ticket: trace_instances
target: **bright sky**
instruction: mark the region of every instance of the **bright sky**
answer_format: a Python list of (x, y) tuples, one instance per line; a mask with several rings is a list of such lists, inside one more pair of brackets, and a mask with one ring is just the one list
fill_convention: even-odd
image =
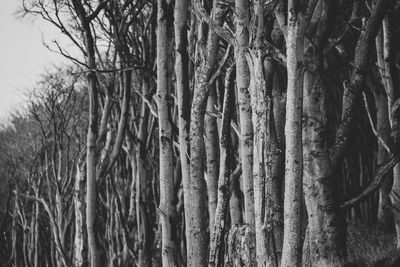
[(26, 99), (25, 94), (32, 86), (44, 69), (50, 69), (53, 64), (57, 64), (63, 62), (67, 62), (65, 58), (55, 53), (48, 50), (43, 44), (43, 38), (47, 43), (60, 35), (58, 30), (51, 26), (37, 19), (36, 21), (26, 18), (22, 20), (18, 18), (14, 15), (22, 0), (2, 0), (0, 11), (0, 114), (0, 122), (5, 120), (6, 115), (11, 111), (19, 107)]

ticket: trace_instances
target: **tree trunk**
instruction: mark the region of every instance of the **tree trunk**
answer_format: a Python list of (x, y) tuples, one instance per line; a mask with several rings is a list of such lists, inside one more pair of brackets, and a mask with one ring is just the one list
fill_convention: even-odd
[[(205, 121), (205, 137), (204, 139), (206, 156), (207, 186), (209, 208), (209, 220), (210, 236), (214, 223), (214, 217), (217, 204), (219, 168), (219, 157), (218, 134), (217, 118), (209, 113), (216, 113), (217, 97), (216, 91), (217, 87), (215, 83), (210, 84), (209, 94), (206, 108)], [(208, 70), (210, 73), (215, 70), (215, 66), (218, 58), (219, 40), (219, 36), (215, 33), (211, 27), (210, 27), (207, 38), (207, 60)], [(220, 1), (214, 1), (212, 6), (211, 15), (219, 26), (221, 26), (223, 22), (223, 17), (221, 16), (221, 12), (216, 13), (217, 10), (221, 10), (218, 6)], [(200, 27), (198, 28), (202, 29), (205, 27)]]
[(176, 266), (177, 262), (177, 252), (174, 238), (176, 226), (174, 222), (175, 217), (174, 192), (174, 171), (173, 166), (172, 135), (172, 124), (171, 112), (169, 103), (169, 99), (171, 92), (171, 73), (169, 60), (172, 55), (171, 39), (172, 19), (172, 10), (173, 5), (164, 0), (158, 0), (157, 5), (157, 20), (158, 18), (157, 32), (157, 98), (159, 125), (159, 142), (160, 146), (159, 151), (160, 171), (159, 175), (160, 185), (160, 202), (159, 207), (162, 236), (162, 262), (163, 266)]
[(84, 198), (85, 194), (85, 190), (84, 186), (85, 178), (84, 168), (85, 166), (83, 162), (78, 162), (76, 169), (76, 172), (74, 188), (74, 198), (75, 220), (75, 225), (74, 248), (74, 258), (73, 262), (75, 267), (82, 267), (86, 260), (85, 255), (85, 235), (84, 231), (85, 219), (85, 202)]
[(40, 254), (39, 247), (40, 247), (39, 244), (40, 244), (39, 239), (39, 219), (40, 213), (39, 215), (40, 210), (39, 203), (36, 202), (35, 205), (35, 213), (34, 218), (35, 222), (35, 226), (33, 230), (33, 237), (34, 241), (33, 244), (34, 248), (33, 265), (34, 267), (38, 267), (39, 265), (39, 252)]
[(214, 218), (217, 206), (218, 192), (219, 161), (218, 131), (216, 117), (212, 113), (216, 114), (216, 108), (214, 107), (217, 103), (216, 98), (215, 86), (212, 86), (208, 99), (207, 104), (205, 118), (205, 136), (204, 138), (206, 155), (207, 177), (208, 206), (209, 212), (209, 216), (210, 236), (214, 223)]
[(249, 89), (251, 94), (252, 110), (252, 122), (254, 129), (254, 136), (253, 169), (254, 197), (255, 224), (256, 242), (256, 254), (258, 266), (268, 266), (269, 260), (266, 246), (267, 242), (265, 233), (262, 228), (263, 227), (265, 203), (264, 204), (265, 194), (265, 181), (266, 175), (264, 163), (264, 150), (266, 145), (267, 125), (267, 104), (265, 95), (266, 93), (264, 88), (266, 88), (263, 71), (263, 64), (262, 66), (263, 56), (261, 50), (252, 51), (248, 58), (248, 64), (250, 68), (251, 79)]
[(229, 201), (230, 211), (231, 226), (243, 224), (242, 211), (241, 193), (242, 194), (240, 187), (240, 177), (242, 173), (241, 171), (242, 171), (240, 166), (239, 164), (233, 172), (230, 179), (231, 181), (230, 192), (231, 190), (231, 196)]
[(303, 146), (303, 159), (304, 169), (303, 173), (305, 198), (308, 215), (308, 221), (309, 237), (311, 264), (313, 266), (343, 266), (346, 256), (346, 235), (343, 218), (341, 218), (335, 191), (327, 147), (327, 141), (325, 138), (326, 124), (325, 89), (322, 84), (322, 75), (315, 75), (321, 67), (320, 58), (313, 53), (319, 53), (310, 46), (306, 53), (304, 81), (304, 105)]
[(233, 108), (233, 102), (234, 96), (232, 91), (233, 88), (230, 82), (232, 72), (234, 67), (232, 66), (227, 71), (225, 81), (225, 89), (221, 129), (220, 152), (220, 175), (218, 183), (218, 199), (215, 216), (215, 221), (213, 225), (213, 230), (211, 236), (210, 246), (209, 267), (222, 265), (224, 253), (223, 249), (224, 245), (223, 241), (224, 237), (224, 232), (226, 221), (227, 206), (229, 198), (229, 187), (231, 168), (229, 163), (231, 159), (231, 140), (230, 127)]
[[(393, 186), (390, 194), (390, 198), (393, 209), (396, 230), (397, 236), (397, 248), (400, 249), (400, 163), (397, 163), (393, 170)], [(400, 98), (397, 98), (396, 102), (393, 104), (392, 111), (392, 137), (395, 150), (400, 146)]]
[(321, 12), (319, 20), (312, 21), (313, 26), (317, 27), (312, 44), (307, 39), (304, 57), (304, 66), (305, 70), (303, 86), (304, 90), (303, 100), (303, 187), (308, 217), (308, 233), (307, 240), (310, 251), (310, 262), (312, 266), (342, 266), (346, 259), (346, 233), (345, 222), (340, 213), (337, 194), (335, 194), (336, 188), (330, 164), (326, 135), (327, 128), (326, 101), (326, 90), (323, 79), (323, 64), (322, 60), (323, 50), (334, 24), (335, 10), (334, 2), (326, 0), (320, 3)]
[(254, 48), (247, 55), (247, 61), (250, 71), (250, 84), (249, 89), (251, 97), (252, 117), (252, 122), (254, 135), (253, 170), (254, 196), (255, 225), (256, 241), (256, 256), (258, 266), (278, 266), (279, 262), (279, 256), (282, 244), (282, 208), (280, 199), (281, 191), (280, 170), (283, 166), (282, 155), (278, 148), (278, 142), (275, 129), (275, 125), (273, 113), (273, 103), (272, 99), (273, 81), (275, 70), (275, 65), (271, 59), (267, 58), (263, 44), (265, 27), (263, 15), (263, 6), (261, 1), (256, 1), (254, 11), (257, 18), (256, 23), (256, 40)]
[(12, 265), (16, 267), (20, 266), (19, 263), (19, 255), (17, 245), (18, 240), (17, 238), (18, 230), (17, 215), (18, 217), (17, 204), (17, 197), (14, 201), (13, 213), (12, 220), (12, 230), (11, 234), (12, 246), (11, 250), (10, 263), (12, 262), (14, 264)]
[(176, 0), (174, 14), (175, 38), (175, 62), (176, 84), (176, 88), (178, 100), (179, 146), (182, 178), (184, 197), (185, 228), (186, 246), (186, 251), (190, 251), (189, 247), (191, 242), (188, 230), (190, 226), (188, 222), (190, 218), (189, 214), (190, 206), (190, 172), (189, 149), (189, 138), (190, 116), (190, 99), (189, 76), (189, 66), (188, 43), (187, 31), (188, 1), (186, 0)]
[[(386, 86), (386, 90), (388, 97), (389, 121), (392, 131), (392, 138), (393, 144), (392, 148), (394, 150), (399, 141), (398, 130), (399, 117), (394, 116), (399, 114), (397, 109), (396, 102), (400, 99), (399, 78), (395, 65), (394, 44), (393, 36), (394, 32), (393, 18), (393, 14), (389, 14), (384, 17), (382, 25), (383, 37), (383, 54), (384, 58), (383, 81)], [(390, 194), (392, 204), (395, 208), (393, 210), (397, 235), (397, 247), (400, 248), (400, 212), (398, 208), (400, 205), (400, 162), (393, 167), (393, 185)], [(393, 3), (391, 3), (391, 7), (393, 8)]]
[(89, 88), (90, 106), (89, 125), (87, 139), (87, 181), (86, 214), (86, 223), (88, 238), (88, 246), (90, 253), (90, 257), (91, 267), (95, 267), (98, 266), (98, 262), (97, 249), (94, 226), (95, 219), (96, 201), (96, 176), (97, 154), (96, 148), (97, 132), (97, 105), (97, 91), (94, 86), (95, 82), (93, 78), (89, 78), (94, 76), (93, 72), (88, 75)]
[(256, 29), (256, 47), (246, 54), (250, 75), (250, 79), (249, 90), (251, 98), (252, 118), (252, 122), (254, 135), (253, 154), (253, 177), (254, 199), (255, 226), (256, 248), (256, 260), (258, 266), (268, 266), (274, 264), (268, 256), (267, 247), (267, 240), (265, 232), (263, 230), (263, 226), (265, 206), (265, 180), (266, 172), (264, 162), (264, 156), (267, 134), (267, 114), (266, 83), (263, 70), (263, 60), (266, 58), (261, 49), (261, 45), (264, 28), (263, 9), (262, 1), (256, 1), (254, 4), (254, 12), (257, 19), (254, 26)]
[(263, 226), (263, 231), (265, 232), (268, 241), (267, 246), (267, 252), (271, 261), (276, 265), (279, 265), (282, 252), (283, 238), (283, 207), (282, 190), (283, 180), (284, 158), (282, 150), (280, 149), (275, 126), (274, 113), (272, 95), (276, 63), (271, 59), (266, 59), (264, 62), (264, 73), (266, 81), (266, 120), (267, 127), (266, 132), (266, 144), (264, 148), (264, 164), (266, 173), (265, 180), (265, 206)]
[[(190, 128), (190, 157), (191, 155), (190, 168), (191, 175), (190, 184), (190, 195), (191, 193), (190, 204), (191, 209), (190, 212), (189, 225), (190, 238), (192, 242), (191, 247), (191, 251), (188, 251), (188, 266), (205, 266), (207, 263), (207, 239), (206, 222), (204, 214), (205, 210), (205, 205), (204, 201), (205, 197), (204, 164), (204, 157), (205, 153), (204, 142), (204, 118), (209, 90), (209, 79), (211, 72), (211, 67), (217, 47), (213, 41), (211, 34), (215, 34), (212, 28), (210, 28), (209, 36), (206, 47), (204, 39), (197, 41), (197, 48), (199, 56), (196, 63), (197, 65), (195, 72), (195, 84), (192, 102)], [(217, 21), (221, 20), (222, 10), (219, 6), (219, 0), (213, 4), (212, 16)], [(201, 8), (200, 0), (196, 0), (194, 4)]]
[[(147, 192), (148, 188), (148, 183), (147, 181), (150, 177), (146, 174), (145, 163), (145, 159), (146, 155), (142, 152), (138, 152), (137, 163), (136, 195), (136, 217), (137, 221), (138, 241), (138, 248), (139, 252), (138, 259), (138, 264), (140, 267), (151, 266), (151, 254), (152, 239), (149, 235), (151, 228), (148, 211), (147, 200), (148, 196)], [(140, 151), (140, 145), (138, 150)]]
[[(391, 142), (390, 133), (391, 132), (388, 113), (389, 111), (387, 98), (385, 92), (379, 88), (375, 94), (375, 100), (377, 111), (377, 133), (383, 140), (389, 146)], [(389, 194), (391, 189), (392, 181), (389, 176), (393, 175), (389, 173), (386, 178), (379, 190), (378, 215), (378, 221), (382, 228), (388, 230), (393, 228), (393, 215), (390, 210), (389, 201)], [(389, 153), (388, 153), (382, 143), (378, 141), (378, 149), (376, 163), (379, 166), (383, 164)]]
[(245, 223), (254, 226), (254, 202), (253, 179), (253, 133), (252, 116), (250, 100), (249, 85), (250, 81), (249, 76), (249, 71), (245, 55), (248, 49), (249, 37), (249, 0), (236, 0), (235, 3), (237, 19), (236, 24), (236, 35), (237, 45), (235, 50), (236, 66), (236, 81), (239, 106), (240, 128), (240, 156), (242, 168), (242, 175), (244, 199)]
[[(396, 122), (392, 116), (393, 105), (399, 96), (399, 92), (398, 88), (399, 84), (398, 78), (395, 69), (393, 40), (392, 33), (393, 35), (392, 15), (386, 15), (383, 20), (382, 26), (375, 39), (378, 67), (381, 75), (382, 83), (386, 92), (387, 99), (385, 104), (384, 96), (378, 93), (376, 94), (377, 110), (377, 127), (378, 133), (385, 143), (389, 145), (392, 149), (396, 149), (393, 145), (397, 141), (391, 140), (389, 132), (390, 127), (393, 135), (393, 126)], [(390, 179), (385, 179), (382, 185), (379, 189), (379, 195), (378, 218), (382, 225), (387, 225), (390, 220), (390, 216), (388, 208), (388, 199), (390, 183)], [(396, 164), (393, 169), (393, 185), (390, 194), (391, 202), (396, 206), (400, 202), (396, 196), (400, 195), (400, 164)], [(400, 213), (394, 208), (393, 213), (397, 235), (397, 243), (399, 249), (400, 247)], [(378, 143), (378, 154), (377, 163), (381, 165), (387, 154), (382, 145)], [(376, 3), (374, 8), (377, 9), (376, 6), (380, 3)]]
[[(142, 101), (141, 105), (139, 125), (137, 135), (138, 140), (135, 149), (136, 154), (132, 157), (136, 160), (135, 166), (136, 166), (135, 202), (136, 218), (138, 251), (138, 265), (141, 267), (151, 266), (151, 257), (152, 253), (151, 248), (153, 239), (150, 233), (153, 225), (149, 217), (150, 206), (148, 206), (151, 196), (148, 194), (150, 181), (150, 177), (147, 175), (145, 166), (147, 153), (146, 150), (146, 140), (148, 133), (148, 127), (149, 113), (146, 104)], [(145, 80), (142, 86), (142, 95), (147, 95), (149, 91), (149, 83)]]
[(206, 222), (204, 217), (205, 207), (204, 198), (205, 200), (204, 162), (204, 142), (203, 138), (204, 126), (204, 115), (208, 92), (208, 74), (206, 62), (202, 62), (200, 66), (196, 70), (196, 79), (192, 103), (190, 127), (190, 154), (191, 158), (190, 165), (190, 172), (191, 176), (190, 183), (190, 207), (191, 207), (189, 220), (190, 224), (189, 228), (191, 244), (190, 247), (191, 251), (188, 251), (188, 266), (206, 266), (207, 256), (207, 241)]
[(289, 0), (288, 7), (287, 44), (287, 74), (288, 78), (287, 89), (286, 119), (285, 130), (285, 183), (284, 206), (284, 232), (282, 258), (281, 266), (301, 266), (302, 251), (301, 228), (302, 192), (302, 134), (301, 129), (303, 84), (303, 73), (302, 64), (304, 36), (299, 31), (300, 26), (299, 15), (299, 3), (293, 0)]
[(73, 4), (80, 21), (82, 28), (86, 53), (86, 58), (87, 64), (90, 70), (87, 74), (87, 85), (89, 93), (89, 117), (87, 139), (87, 161), (86, 165), (87, 169), (86, 216), (86, 223), (88, 239), (88, 247), (90, 258), (90, 267), (96, 267), (99, 265), (97, 247), (94, 227), (96, 207), (96, 180), (97, 150), (96, 142), (98, 135), (98, 93), (96, 72), (94, 70), (96, 69), (95, 52), (95, 45), (90, 26), (90, 21), (87, 16), (84, 6), (80, 0), (72, 0)]

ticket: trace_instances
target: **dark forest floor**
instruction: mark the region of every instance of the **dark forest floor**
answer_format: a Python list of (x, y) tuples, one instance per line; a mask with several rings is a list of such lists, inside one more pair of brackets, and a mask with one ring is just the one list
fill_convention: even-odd
[[(390, 230), (368, 225), (363, 223), (358, 223), (356, 224), (349, 224), (347, 228), (347, 243), (348, 263), (345, 264), (345, 267), (400, 267), (400, 252), (396, 247), (396, 233), (394, 229)], [(310, 266), (309, 251), (307, 247), (304, 247), (303, 252), (303, 266)]]
[(385, 231), (381, 229), (362, 224), (348, 225), (347, 243), (349, 260), (352, 263), (346, 266), (393, 266), (400, 267), (400, 253), (396, 248), (396, 236), (395, 231)]

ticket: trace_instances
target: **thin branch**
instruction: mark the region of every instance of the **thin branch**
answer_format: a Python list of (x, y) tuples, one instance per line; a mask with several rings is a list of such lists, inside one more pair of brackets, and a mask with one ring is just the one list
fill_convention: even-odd
[(150, 99), (146, 96), (137, 91), (136, 92), (142, 99), (147, 105), (149, 108), (151, 112), (154, 117), (158, 118), (158, 109), (154, 103), (155, 102), (151, 102), (151, 99)]
[(50, 51), (61, 54), (63, 56), (79, 65), (83, 66), (87, 68), (89, 68), (89, 66), (83, 62), (73, 57), (65, 52), (61, 47), (56, 40), (53, 40), (53, 43), (56, 44), (57, 47), (59, 51), (58, 52), (52, 49), (48, 45), (44, 43), (44, 44)]
[(396, 151), (388, 155), (385, 161), (376, 171), (371, 183), (360, 193), (348, 200), (341, 204), (339, 208), (345, 209), (351, 207), (355, 205), (373, 193), (378, 189), (379, 189), (382, 184), (388, 176), (387, 174), (400, 160), (400, 150), (398, 147)]
[(272, 57), (272, 58), (283, 66), (285, 67), (287, 66), (286, 61), (287, 60), (285, 54), (278, 48), (273, 45), (267, 41), (265, 41), (264, 44), (266, 48), (266, 53)]
[(226, 52), (222, 60), (221, 61), (217, 70), (214, 74), (210, 79), (209, 81), (209, 85), (212, 85), (216, 78), (220, 75), (221, 71), (221, 70), (223, 66), (226, 62), (229, 56), (232, 45), (230, 44), (229, 44), (226, 50)]
[(82, 74), (91, 72), (104, 73), (125, 72), (123, 71), (142, 69), (146, 67), (143, 65), (139, 65), (126, 68), (108, 69), (100, 69), (94, 68), (96, 69), (91, 69), (86, 65), (85, 65), (88, 69), (83, 71), (77, 72), (72, 73), (75, 74)]
[(65, 253), (60, 237), (60, 232), (57, 224), (56, 223), (54, 216), (52, 213), (50, 208), (44, 199), (39, 197), (22, 194), (23, 193), (14, 192), (15, 195), (21, 196), (27, 199), (29, 199), (41, 203), (48, 214), (49, 218), (50, 218), (50, 222), (53, 229), (56, 246), (56, 248), (60, 254), (63, 262), (65, 266), (68, 266), (68, 259)]
[(361, 93), (363, 94), (364, 103), (365, 107), (373, 133), (374, 133), (378, 140), (388, 153), (390, 153), (390, 149), (388, 145), (387, 145), (383, 139), (379, 134), (376, 129), (373, 122), (370, 111), (367, 99), (365, 92)]
[[(231, 127), (239, 138), (241, 136), (240, 134), (240, 130), (237, 124), (238, 123), (235, 123), (232, 119), (231, 122)], [(222, 117), (222, 113), (220, 111), (214, 112), (206, 111), (206, 114), (213, 117), (221, 119)]]
[(223, 39), (229, 43), (233, 45), (235, 44), (235, 40), (234, 37), (231, 32), (224, 28), (220, 26), (213, 20), (211, 18), (206, 11), (202, 5), (199, 0), (196, 0), (194, 4), (194, 11), (197, 16), (202, 20), (206, 22), (215, 33), (216, 33)]
[(106, 0), (102, 2), (101, 2), (93, 12), (93, 13), (87, 16), (87, 20), (90, 21), (91, 21), (95, 18), (97, 17), (97, 16), (100, 12), (106, 5), (110, 0)]

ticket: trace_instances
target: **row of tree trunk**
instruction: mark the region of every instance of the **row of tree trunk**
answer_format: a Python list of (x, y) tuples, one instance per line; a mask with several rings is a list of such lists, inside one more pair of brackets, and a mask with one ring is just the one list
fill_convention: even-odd
[[(357, 219), (357, 209), (366, 209), (366, 214), (375, 212), (378, 222), (385, 228), (395, 228), (400, 248), (400, 166), (399, 127), (400, 115), (398, 55), (395, 18), (400, 6), (389, 0), (355, 1), (306, 0), (236, 1), (167, 0), (147, 1), (112, 0), (96, 1), (67, 0), (63, 1), (24, 1), (23, 8), (27, 14), (39, 15), (60, 29), (83, 55), (72, 57), (66, 48), (56, 41), (57, 50), (80, 66), (50, 74), (37, 86), (26, 115), (15, 116), (12, 126), (2, 130), (5, 150), (3, 169), (11, 190), (4, 209), (10, 213), (0, 220), (8, 255), (0, 257), (13, 266), (182, 266), (302, 266), (305, 257), (312, 266), (343, 266), (348, 260), (346, 244), (346, 223)], [(310, 247), (306, 254), (302, 247)]]

